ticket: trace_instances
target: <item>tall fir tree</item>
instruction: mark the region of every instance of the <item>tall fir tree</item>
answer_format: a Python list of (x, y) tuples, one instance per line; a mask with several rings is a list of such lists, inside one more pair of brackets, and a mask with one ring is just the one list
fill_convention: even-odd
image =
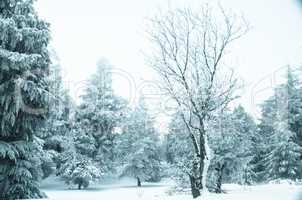
[(33, 155), (33, 140), (38, 126), (45, 121), (45, 116), (47, 112), (48, 92), (47, 78), (50, 61), (47, 48), (50, 39), (49, 24), (38, 18), (34, 8), (34, 0), (1, 0), (0, 3), (0, 192), (0, 199), (6, 199), (39, 198), (45, 196), (39, 191), (37, 181), (39, 178), (35, 164), (37, 163), (36, 155)]
[(132, 177), (137, 178), (137, 185), (140, 186), (142, 181), (149, 181), (153, 182), (161, 180), (161, 162), (159, 146), (159, 136), (154, 126), (154, 120), (150, 116), (148, 112), (143, 98), (140, 98), (138, 105), (130, 114), (129, 118), (123, 128), (123, 132), (119, 135), (116, 142), (117, 156), (119, 160), (119, 164), (121, 165), (120, 176), (128, 176)]
[(166, 147), (165, 152), (167, 161), (173, 165), (180, 166), (186, 164), (188, 165), (184, 171), (189, 168), (189, 163), (190, 159), (193, 159), (194, 155), (193, 157), (192, 151), (194, 150), (191, 144), (191, 139), (186, 127), (179, 113), (175, 113), (172, 117), (171, 121), (169, 125), (169, 131), (167, 135), (165, 137), (165, 143)]
[(216, 192), (221, 192), (221, 186), (223, 182), (242, 183), (249, 182), (244, 176), (245, 169), (252, 156), (252, 138), (256, 131), (256, 125), (252, 117), (246, 112), (242, 106), (237, 106), (232, 112), (226, 109), (216, 114), (209, 124), (209, 132), (211, 133), (209, 137), (210, 145), (213, 154), (213, 158), (211, 161), (208, 177), (209, 182), (208, 183), (210, 190), (214, 190)]
[(274, 96), (272, 96), (264, 102), (261, 106), (261, 116), (260, 121), (258, 125), (257, 132), (258, 133), (254, 139), (255, 144), (254, 147), (254, 155), (249, 164), (249, 166), (251, 169), (251, 174), (253, 174), (253, 181), (256, 182), (262, 182), (266, 180), (265, 172), (266, 164), (264, 160), (268, 152), (272, 151), (270, 137), (271, 139), (275, 131), (274, 127), (274, 123), (277, 118), (276, 112), (277, 110), (277, 101)]
[(302, 148), (298, 144), (294, 142), (295, 133), (289, 130), (288, 123), (283, 121), (284, 122), (275, 122), (275, 131), (271, 138), (270, 137), (271, 143), (271, 151), (267, 155), (264, 160), (265, 166), (266, 166), (265, 171), (265, 176), (266, 180), (285, 179), (290, 179), (294, 181), (298, 180), (301, 176), (301, 170), (302, 166), (301, 157)]
[(175, 181), (176, 179), (177, 187), (180, 189), (188, 187), (190, 184), (188, 177), (187, 177), (191, 170), (191, 162), (194, 158), (194, 149), (192, 145), (192, 141), (188, 132), (188, 130), (179, 112), (175, 112), (172, 117), (168, 129), (168, 134), (164, 136), (165, 154), (169, 169), (166, 170), (170, 179), (172, 177)]
[(259, 143), (260, 149), (255, 156), (253, 162), (253, 170), (258, 176), (263, 178), (258, 178), (258, 181), (265, 181), (282, 178), (283, 179), (290, 179), (295, 180), (301, 178), (301, 162), (300, 160), (302, 155), (301, 153), (300, 120), (302, 115), (301, 108), (301, 98), (302, 98), (298, 83), (298, 79), (292, 69), (288, 68), (286, 75), (286, 82), (275, 88), (274, 93), (262, 106), (262, 115), (259, 126)]
[(66, 150), (66, 137), (70, 137), (68, 133), (71, 131), (72, 122), (72, 118), (74, 110), (74, 105), (68, 93), (63, 84), (62, 71), (59, 59), (55, 51), (51, 49), (50, 54), (51, 61), (49, 77), (49, 91), (51, 95), (51, 98), (49, 98), (49, 112), (48, 117), (45, 124), (41, 125), (38, 133), (38, 137), (42, 140), (43, 155), (41, 157), (41, 166), (43, 173), (43, 178), (46, 178), (54, 172), (54, 167), (58, 168), (60, 164), (58, 161), (59, 154)]
[(83, 149), (87, 150), (84, 152), (95, 150), (88, 145), (84, 146), (80, 150), (76, 144), (77, 143), (76, 139), (77, 139), (76, 135), (79, 133), (77, 128), (73, 126), (73, 131), (70, 132), (66, 138), (65, 144), (66, 146), (66, 150), (59, 154), (58, 159), (60, 164), (57, 169), (56, 174), (58, 176), (69, 186), (76, 185), (79, 190), (84, 189), (88, 187), (90, 183), (94, 182), (99, 181), (103, 174), (103, 168), (100, 166), (86, 153), (83, 153)]
[(287, 105), (288, 107), (288, 112), (287, 110), (288, 116), (288, 127), (291, 131), (295, 133), (294, 142), (298, 144), (300, 146), (302, 146), (302, 94), (302, 90), (301, 83), (299, 80), (298, 76), (294, 71), (294, 70), (289, 67), (287, 73), (287, 82), (286, 87), (288, 99)]
[(119, 127), (123, 117), (124, 110), (126, 106), (125, 100), (115, 95), (112, 86), (112, 65), (103, 59), (97, 63), (97, 71), (91, 78), (89, 81), (82, 97), (82, 101), (76, 112), (76, 124), (81, 130), (79, 135), (77, 135), (76, 142), (78, 148), (85, 147), (87, 145), (92, 148), (88, 153), (91, 158), (99, 163), (102, 168), (109, 173), (114, 170), (114, 148), (115, 130)]

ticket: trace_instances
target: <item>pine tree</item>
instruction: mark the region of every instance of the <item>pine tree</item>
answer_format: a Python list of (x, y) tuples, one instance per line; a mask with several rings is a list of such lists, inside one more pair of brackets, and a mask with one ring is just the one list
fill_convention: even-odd
[(166, 153), (167, 161), (172, 164), (177, 166), (178, 165), (182, 162), (189, 164), (189, 159), (190, 161), (193, 157), (193, 153), (192, 155), (193, 148), (191, 144), (191, 140), (187, 130), (184, 123), (179, 114), (180, 113), (175, 113), (171, 120), (171, 121), (169, 125), (169, 133), (165, 136), (166, 146)]
[(232, 112), (226, 109), (216, 115), (209, 124), (209, 128), (211, 133), (209, 136), (210, 146), (213, 153), (213, 158), (211, 161), (208, 178), (208, 185), (210, 190), (217, 192), (221, 192), (221, 188), (222, 182), (227, 181), (234, 183), (246, 183), (247, 179), (247, 163), (252, 159), (253, 139), (256, 129), (256, 125), (252, 117), (248, 114), (246, 112), (242, 106), (237, 106)]
[(77, 185), (79, 190), (84, 189), (88, 187), (90, 183), (97, 181), (102, 177), (103, 173), (102, 169), (90, 158), (85, 155), (84, 155), (77, 151), (75, 146), (74, 145), (73, 137), (71, 137), (70, 136), (68, 145), (69, 149), (64, 152), (60, 155), (60, 162), (61, 164), (57, 171), (57, 175), (61, 177), (65, 182), (68, 185)]
[(36, 170), (36, 157), (31, 153), (33, 148), (33, 140), (37, 126), (43, 122), (47, 109), (47, 77), (49, 62), (47, 47), (50, 38), (49, 29), (49, 25), (44, 21), (39, 19), (34, 9), (34, 0), (1, 0), (0, 5), (0, 107), (0, 199), (38, 198), (45, 196), (39, 191), (37, 182), (38, 178), (38, 174)]
[(121, 135), (118, 136), (117, 140), (117, 152), (120, 164), (122, 167), (121, 172), (121, 176), (130, 176), (136, 178), (138, 182), (138, 186), (140, 186), (142, 181), (159, 181), (161, 178), (161, 163), (159, 147), (159, 138), (158, 134), (155, 129), (153, 119), (149, 115), (146, 108), (143, 98), (140, 97), (139, 104), (130, 115)]
[(165, 156), (168, 163), (169, 167), (166, 171), (170, 179), (171, 177), (177, 182), (177, 188), (181, 189), (189, 187), (190, 183), (188, 178), (188, 174), (191, 170), (192, 160), (194, 160), (194, 156), (192, 152), (194, 152), (191, 139), (187, 129), (181, 117), (180, 113), (177, 112), (172, 116), (168, 131), (169, 130), (168, 134), (164, 137), (165, 152)]
[(137, 185), (140, 186), (142, 181), (147, 181), (156, 182), (160, 180), (161, 179), (160, 174), (161, 166), (158, 147), (154, 141), (147, 137), (140, 140), (133, 144), (133, 145), (137, 150), (133, 152), (130, 153), (128, 157), (128, 161), (126, 163), (123, 167), (123, 170), (121, 176), (128, 176), (133, 177), (137, 179)]
[(287, 109), (288, 119), (288, 128), (293, 132), (296, 134), (294, 140), (294, 142), (298, 144), (300, 146), (302, 146), (302, 106), (301, 108), (302, 102), (302, 88), (299, 82), (299, 80), (297, 75), (289, 66), (287, 73), (287, 81), (286, 88), (288, 99), (287, 105), (288, 111)]
[(49, 98), (49, 112), (48, 117), (45, 124), (40, 127), (38, 137), (43, 140), (43, 154), (41, 157), (41, 166), (43, 173), (43, 178), (46, 178), (54, 172), (54, 167), (59, 167), (58, 158), (59, 154), (65, 150), (65, 141), (67, 136), (70, 131), (71, 125), (71, 118), (74, 107), (70, 97), (67, 90), (64, 88), (60, 62), (58, 57), (54, 51), (50, 51), (51, 61), (49, 77), (49, 91), (51, 95), (51, 98)]
[(105, 60), (99, 60), (97, 67), (97, 72), (93, 75), (89, 81), (82, 97), (82, 102), (77, 109), (76, 116), (76, 123), (81, 133), (77, 137), (77, 145), (79, 149), (82, 146), (89, 145), (90, 149), (87, 156), (98, 162), (101, 167), (106, 169), (108, 173), (112, 172), (114, 169), (114, 148), (115, 130), (119, 127), (123, 117), (123, 113), (127, 103), (121, 98), (115, 95), (112, 86), (112, 76), (111, 72), (112, 66)]
[(301, 178), (301, 164), (300, 160), (301, 156), (300, 127), (301, 110), (300, 106), (302, 101), (301, 100), (297, 78), (291, 69), (289, 68), (286, 75), (287, 81), (275, 88), (274, 94), (262, 105), (262, 117), (259, 126), (259, 135), (262, 136), (258, 140), (262, 148), (255, 157), (253, 161), (256, 167), (253, 168), (255, 173), (264, 178), (260, 181), (265, 181), (279, 178), (296, 180), (296, 179)]
[(249, 163), (249, 165), (252, 171), (250, 174), (253, 176), (253, 181), (258, 183), (261, 182), (266, 181), (265, 177), (266, 171), (265, 173), (266, 164), (264, 160), (267, 154), (272, 151), (271, 146), (271, 142), (270, 137), (271, 139), (275, 131), (274, 127), (275, 121), (277, 118), (277, 112), (278, 108), (276, 97), (272, 96), (261, 105), (261, 115), (260, 123), (257, 125), (258, 127), (257, 133), (254, 138), (254, 153), (253, 151), (254, 156), (253, 157)]
[(272, 151), (268, 153), (267, 157), (263, 160), (266, 164), (265, 172), (266, 172), (266, 180), (283, 179), (290, 179), (295, 181), (300, 177), (302, 164), (301, 160), (301, 156), (302, 148), (297, 144), (293, 140), (296, 134), (289, 130), (287, 122), (278, 122), (278, 120), (275, 124), (275, 133), (272, 135), (271, 140)]

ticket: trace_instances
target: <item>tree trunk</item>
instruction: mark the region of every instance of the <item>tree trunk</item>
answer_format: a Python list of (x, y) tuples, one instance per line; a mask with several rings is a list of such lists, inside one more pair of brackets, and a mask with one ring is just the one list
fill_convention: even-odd
[(204, 186), (205, 190), (206, 188), (206, 184), (205, 186), (206, 181), (204, 179), (208, 178), (207, 177), (203, 177), (204, 175), (206, 154), (205, 143), (205, 133), (204, 124), (202, 120), (200, 120), (199, 139), (199, 172), (200, 182), (199, 189), (202, 190)]
[(222, 193), (221, 184), (222, 186), (223, 171), (225, 167), (225, 163), (222, 164), (218, 163), (218, 165), (215, 169), (217, 172), (217, 177), (218, 175), (215, 189), (216, 194), (217, 193)]
[(137, 186), (140, 187), (141, 187), (141, 181), (139, 177), (137, 177)]
[(191, 190), (193, 198), (196, 198), (200, 196), (200, 192), (198, 187), (197, 186), (198, 184), (197, 183), (198, 181), (191, 175), (189, 175), (191, 187)]
[(81, 190), (82, 184), (83, 183), (79, 183), (78, 185), (78, 189)]

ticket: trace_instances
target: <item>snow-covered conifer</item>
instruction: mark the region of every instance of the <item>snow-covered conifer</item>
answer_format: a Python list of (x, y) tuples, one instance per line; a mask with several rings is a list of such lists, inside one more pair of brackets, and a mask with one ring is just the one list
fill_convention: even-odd
[(32, 152), (34, 147), (33, 140), (37, 128), (45, 119), (49, 95), (48, 90), (47, 76), (49, 68), (49, 59), (47, 46), (50, 39), (49, 26), (45, 21), (39, 19), (35, 11), (33, 0), (2, 0), (0, 3), (0, 163), (0, 198), (8, 200), (12, 199), (29, 198), (37, 198), (45, 196), (38, 190), (36, 167), (35, 156)]

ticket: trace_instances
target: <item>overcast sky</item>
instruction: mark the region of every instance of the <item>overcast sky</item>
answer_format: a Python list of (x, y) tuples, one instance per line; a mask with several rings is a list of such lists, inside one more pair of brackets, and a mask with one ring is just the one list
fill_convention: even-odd
[[(130, 0), (126, 1), (120, 0), (38, 0), (37, 5), (38, 11), (41, 16), (51, 23), (52, 39), (52, 45), (60, 57), (66, 83), (71, 90), (73, 97), (77, 96), (77, 92), (82, 87), (84, 82), (95, 69), (97, 59), (105, 56), (119, 71), (115, 83), (116, 92), (124, 97), (134, 96), (135, 92), (145, 83), (152, 80), (151, 70), (145, 64), (144, 57), (141, 52), (147, 52), (147, 42), (144, 36), (146, 17), (151, 17), (159, 7), (163, 10), (187, 5), (198, 6), (204, 1), (190, 0)], [(256, 114), (257, 110), (255, 106), (267, 97), (267, 92), (259, 92), (262, 90), (266, 91), (279, 81), (278, 69), (289, 64), (297, 66), (302, 63), (302, 9), (299, 5), (297, 0), (221, 0), (220, 3), (226, 8), (231, 8), (234, 12), (243, 13), (252, 25), (251, 31), (234, 46), (230, 55), (230, 65), (235, 67), (247, 86), (240, 101), (252, 114)]]

